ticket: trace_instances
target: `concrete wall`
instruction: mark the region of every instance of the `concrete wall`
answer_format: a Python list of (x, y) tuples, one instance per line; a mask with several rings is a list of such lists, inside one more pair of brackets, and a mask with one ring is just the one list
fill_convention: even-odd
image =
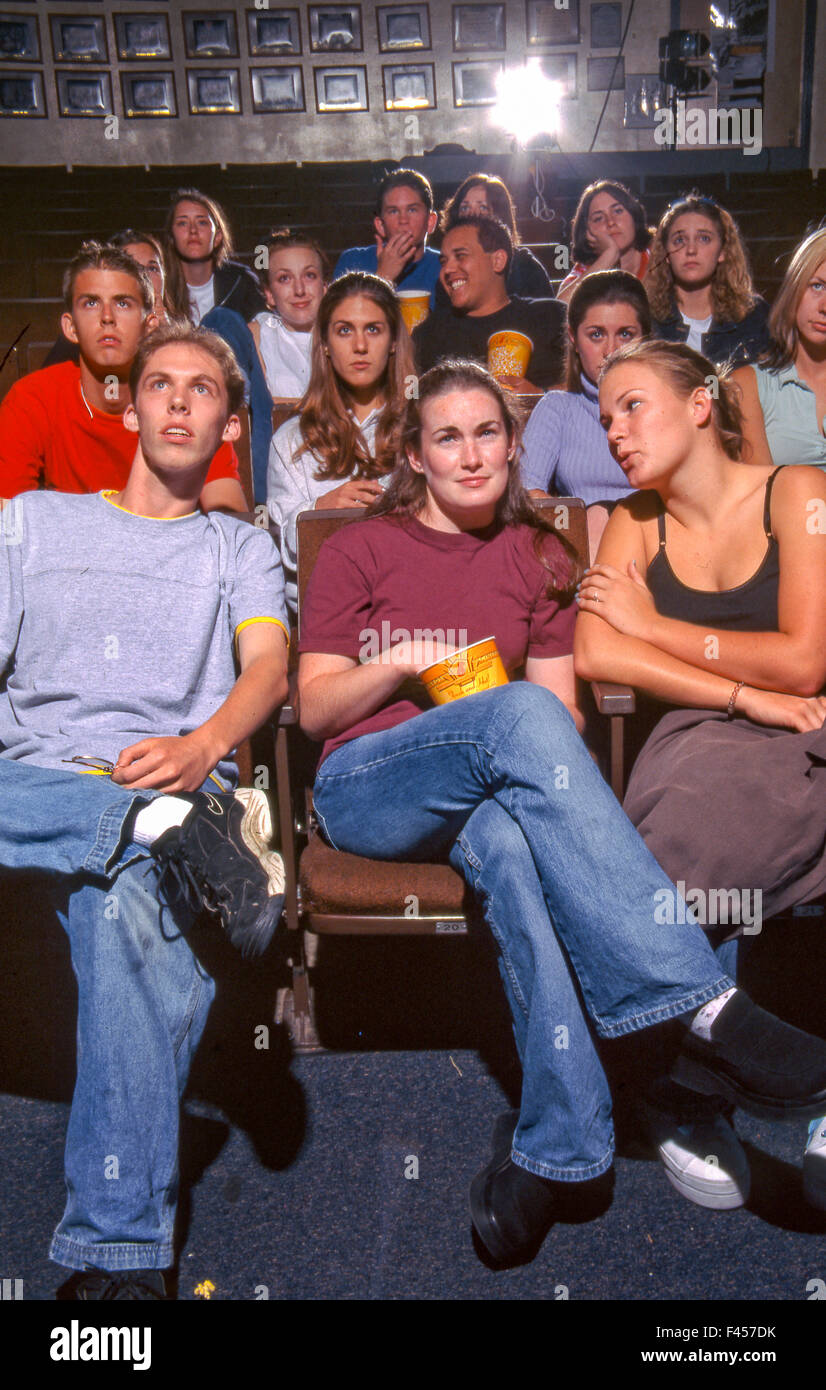
[[(64, 0), (64, 4), (3, 0), (3, 14), (39, 15), (41, 58), (38, 64), (0, 62), (4, 71), (35, 66), (43, 75), (49, 119), (2, 119), (3, 162), (24, 165), (109, 165), (285, 162), (391, 158), (401, 160), (448, 143), (489, 156), (509, 152), (512, 139), (491, 122), (490, 107), (459, 109), (454, 105), (453, 66), (457, 61), (502, 56), (509, 66), (522, 64), (529, 51), (526, 39), (526, 0), (505, 0), (507, 52), (453, 52), (451, 3), (430, 0), (431, 50), (421, 53), (386, 54), (378, 52), (376, 2), (362, 0), (363, 53), (311, 53), (307, 3), (299, 4), (302, 56), (279, 59), (250, 58), (246, 15), (254, 5), (213, 0), (201, 6), (202, 11), (234, 9), (239, 41), (239, 57), (196, 61), (185, 56), (181, 15), (196, 8), (195, 0)], [(98, 118), (70, 119), (58, 116), (55, 71), (51, 40), (49, 14), (101, 15), (105, 20), (116, 125)], [(768, 79), (763, 145), (794, 146), (798, 141), (803, 0), (780, 0), (781, 19), (773, 69)], [(571, 54), (576, 60), (575, 98), (563, 102), (559, 146), (564, 153), (588, 150), (604, 102), (605, 91), (588, 91), (588, 58), (613, 58), (615, 50), (591, 47), (591, 2), (580, 3), (580, 42), (540, 50), (544, 55)], [(172, 60), (120, 64), (117, 60), (114, 13), (165, 13), (172, 39)], [(125, 117), (120, 74), (153, 69), (174, 70), (179, 116), (174, 119)], [(409, 114), (384, 110), (383, 66), (419, 60), (434, 65), (437, 108)], [(658, 72), (657, 39), (669, 29), (672, 0), (638, 0), (623, 54), (626, 74)], [(316, 109), (314, 70), (322, 65), (345, 66), (353, 63), (367, 68), (368, 112), (321, 114)], [(252, 109), (251, 76), (256, 68), (301, 64), (307, 110), (303, 113), (257, 114)], [(187, 96), (187, 68), (234, 68), (238, 72), (242, 115), (190, 115)], [(624, 124), (624, 92), (611, 92), (596, 146), (596, 151), (657, 151), (652, 130), (627, 129)], [(819, 93), (815, 123), (817, 160), (826, 164), (824, 92)], [(681, 23), (693, 23), (708, 15), (708, 0), (682, 0)], [(819, 69), (826, 72), (826, 0), (820, 0)], [(542, 0), (547, 9), (564, 7), (561, 0)], [(621, 0), (623, 26), (631, 0)]]
[(814, 64), (815, 84), (812, 114), (812, 131), (810, 165), (813, 170), (826, 169), (826, 82), (823, 77), (826, 72), (826, 0), (818, 0), (817, 9), (817, 24), (815, 44), (815, 60)]

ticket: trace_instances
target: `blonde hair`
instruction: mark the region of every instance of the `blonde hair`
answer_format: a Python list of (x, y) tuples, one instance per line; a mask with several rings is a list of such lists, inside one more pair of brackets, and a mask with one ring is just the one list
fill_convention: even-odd
[(826, 228), (821, 228), (806, 238), (795, 250), (772, 308), (769, 319), (769, 330), (772, 342), (767, 354), (759, 360), (775, 370), (779, 370), (794, 363), (798, 352), (800, 335), (796, 322), (798, 308), (808, 282), (818, 265), (826, 259)]
[(696, 214), (704, 217), (713, 224), (721, 239), (724, 258), (715, 269), (711, 285), (712, 314), (715, 320), (740, 322), (755, 305), (755, 297), (746, 249), (737, 225), (731, 215), (713, 199), (692, 192), (670, 206), (662, 217), (654, 235), (649, 266), (644, 281), (654, 319), (663, 321), (671, 315), (676, 297), (676, 287), (666, 248), (669, 234), (675, 222), (682, 216)]
[(605, 360), (600, 375), (600, 383), (614, 367), (630, 362), (644, 364), (664, 379), (677, 396), (686, 400), (699, 388), (708, 389), (708, 378), (715, 378), (716, 390), (709, 393), (712, 424), (722, 449), (733, 461), (742, 459), (744, 441), (739, 389), (730, 379), (730, 371), (719, 369), (701, 354), (685, 344), (654, 339), (636, 341), (620, 348)]

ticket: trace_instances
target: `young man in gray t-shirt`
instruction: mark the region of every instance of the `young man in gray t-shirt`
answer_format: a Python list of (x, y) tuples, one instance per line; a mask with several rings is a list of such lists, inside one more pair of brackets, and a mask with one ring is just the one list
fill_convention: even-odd
[(179, 1103), (215, 989), (185, 940), (194, 909), (209, 908), (246, 955), (266, 948), (283, 906), (283, 864), (267, 847), (269, 812), (262, 792), (234, 795), (233, 749), (262, 723), (286, 695), (287, 632), (280, 564), (269, 534), (234, 517), (197, 510), (205, 473), (220, 441), (237, 438), (243, 382), (231, 351), (214, 334), (169, 325), (141, 346), (131, 374), (132, 401), (123, 421), (136, 435), (135, 461), (123, 492), (75, 496), (45, 492), (23, 494), (0, 512), (0, 806), (0, 866), (43, 873), (70, 942), (78, 987), (78, 1072), (66, 1146), (67, 1206), (49, 1251), (54, 1260), (78, 1272), (64, 1292), (79, 1298), (164, 1298), (163, 1270), (173, 1263)]

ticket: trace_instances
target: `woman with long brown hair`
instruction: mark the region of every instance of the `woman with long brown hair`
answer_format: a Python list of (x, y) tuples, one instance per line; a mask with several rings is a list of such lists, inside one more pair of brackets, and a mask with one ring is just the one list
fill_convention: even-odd
[(651, 333), (651, 320), (646, 292), (637, 278), (621, 270), (595, 272), (579, 282), (572, 294), (568, 310), (566, 389), (549, 391), (534, 409), (525, 431), (521, 468), (523, 483), (528, 490), (580, 497), (586, 502), (590, 553), (594, 556), (613, 505), (632, 490), (610, 450), (600, 423), (597, 380), (604, 359), (618, 347)]
[(669, 341), (684, 341), (717, 364), (749, 361), (757, 356), (769, 346), (768, 305), (754, 290), (745, 246), (733, 217), (713, 199), (694, 192), (672, 204), (661, 219), (654, 236), (645, 284), (653, 318), (652, 336)]
[[(387, 491), (368, 518), (342, 528), (322, 545), (302, 606), (298, 695), (303, 729), (324, 744), (313, 803), (322, 834), (335, 849), (389, 861), (447, 860), (462, 876), (495, 941), (523, 1071), (521, 1108), (496, 1120), (492, 1157), (470, 1185), (472, 1223), (489, 1256), (502, 1266), (532, 1258), (553, 1223), (579, 1199), (595, 1200), (594, 1182), (609, 1172), (613, 1159), (611, 1098), (594, 1037), (618, 1037), (675, 1018), (680, 1035), (679, 1062), (701, 1085), (733, 1088), (742, 1104), (812, 1113), (806, 1071), (816, 1057), (815, 1101), (826, 1087), (826, 1047), (759, 1010), (732, 986), (694, 920), (656, 924), (651, 904), (676, 892), (621, 811), (580, 737), (572, 654), (574, 565), (560, 538), (538, 523), (518, 478), (518, 428), (506, 393), (478, 363), (446, 361), (425, 374), (408, 404), (399, 462)], [(416, 675), (429, 663), (493, 635), (510, 682), (434, 706)], [(781, 1084), (725, 1028), (721, 1034), (698, 1018), (712, 1005), (724, 1016), (728, 1008), (771, 1041)]]
[(358, 270), (342, 276), (329, 287), (322, 299), (314, 329), (310, 381), (298, 415), (285, 422), (272, 438), (266, 491), (270, 514), (280, 529), (282, 558), (286, 572), (288, 602), (295, 604), (295, 573), (297, 557), (296, 520), (299, 513), (322, 502), (325, 507), (367, 506), (381, 493), (381, 479), (391, 471), (395, 461), (398, 429), (403, 412), (405, 387), (414, 379), (410, 343), (396, 294), (383, 279)]
[(583, 191), (573, 218), (571, 231), (573, 266), (559, 288), (557, 298), (567, 302), (580, 280), (595, 271), (619, 268), (643, 280), (649, 265), (649, 248), (652, 236), (643, 205), (624, 185), (612, 180), (600, 180), (590, 185)]

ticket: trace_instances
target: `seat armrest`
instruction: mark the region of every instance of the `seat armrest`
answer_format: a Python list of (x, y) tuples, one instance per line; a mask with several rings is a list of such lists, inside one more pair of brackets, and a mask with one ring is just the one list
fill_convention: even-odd
[(298, 724), (298, 679), (297, 670), (290, 670), (288, 674), (288, 692), (284, 703), (279, 707), (277, 723), (279, 728)]
[(634, 690), (630, 686), (601, 681), (595, 681), (590, 683), (593, 696), (599, 713), (608, 716), (618, 716), (634, 714), (636, 709), (636, 699)]

